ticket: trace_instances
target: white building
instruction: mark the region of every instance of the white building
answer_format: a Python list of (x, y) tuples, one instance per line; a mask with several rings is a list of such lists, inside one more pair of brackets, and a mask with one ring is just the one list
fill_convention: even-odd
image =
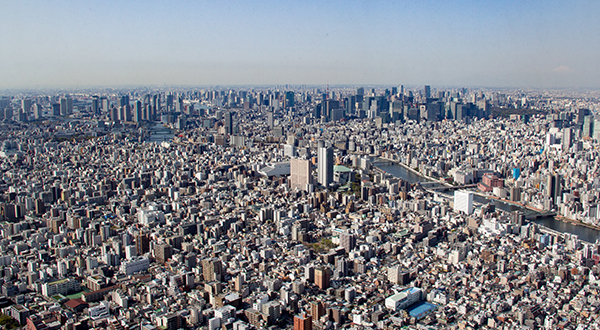
[(58, 294), (66, 295), (70, 292), (80, 291), (80, 282), (67, 278), (56, 281), (42, 284), (42, 294), (49, 297)]
[(290, 175), (291, 168), (289, 162), (282, 162), (284, 163), (279, 163), (268, 165), (263, 167), (259, 170), (258, 171), (259, 174), (269, 177), (275, 177), (286, 176)]
[(127, 260), (128, 259), (134, 259), (137, 255), (137, 249), (135, 245), (129, 245), (125, 247), (125, 252)]
[(385, 303), (386, 308), (395, 311), (401, 309), (405, 309), (414, 304), (421, 301), (423, 293), (421, 289), (412, 287), (386, 298)]
[(218, 329), (221, 325), (221, 319), (217, 317), (214, 317), (208, 320), (208, 329), (210, 330), (214, 330)]
[(105, 301), (101, 301), (99, 305), (92, 307), (91, 306), (88, 310), (89, 316), (94, 320), (107, 317), (110, 316), (109, 302)]
[(391, 283), (398, 284), (399, 284), (400, 280), (400, 276), (402, 272), (401, 266), (400, 265), (396, 265), (394, 266), (388, 267), (387, 273), (388, 279)]
[(227, 320), (235, 317), (236, 310), (234, 306), (228, 305), (215, 309), (214, 313), (215, 317), (219, 318), (222, 320)]
[[(334, 160), (333, 149), (329, 147), (330, 148), (319, 146), (318, 151), (318, 181), (321, 185), (325, 186), (329, 186), (329, 183), (333, 182), (333, 170)], [(319, 143), (322, 144), (322, 142)]]
[(131, 259), (131, 260), (124, 261), (121, 265), (120, 269), (123, 274), (129, 275), (142, 271), (146, 271), (149, 267), (149, 260), (147, 257), (139, 256), (141, 257), (136, 257)]
[(284, 155), (289, 157), (291, 158), (296, 157), (296, 149), (294, 145), (290, 145), (286, 144), (285, 146), (284, 144)]
[(138, 212), (138, 219), (139, 223), (145, 226), (151, 226), (155, 224), (156, 223), (165, 223), (166, 219), (164, 213), (161, 211), (156, 210), (152, 208), (144, 209), (145, 208), (140, 208)]
[(454, 211), (456, 212), (460, 211), (468, 215), (473, 214), (473, 193), (466, 191), (455, 191), (454, 196)]

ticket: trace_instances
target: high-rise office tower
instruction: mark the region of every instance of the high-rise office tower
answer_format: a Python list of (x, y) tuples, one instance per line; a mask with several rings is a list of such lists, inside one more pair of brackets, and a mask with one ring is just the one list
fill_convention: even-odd
[(166, 94), (166, 106), (168, 111), (172, 111), (173, 104), (173, 100), (174, 98), (172, 94), (168, 94), (167, 96)]
[(32, 106), (33, 110), (33, 114), (35, 119), (39, 119), (43, 117), (43, 110), (42, 112), (43, 107), (37, 103)]
[(29, 113), (31, 109), (31, 100), (26, 98), (22, 100), (22, 110), (25, 114), (29, 114)]
[(290, 188), (293, 189), (297, 188), (301, 190), (307, 190), (308, 185), (312, 183), (311, 166), (309, 160), (305, 160), (293, 158), (290, 165)]
[(91, 109), (92, 113), (96, 115), (99, 115), (100, 113), (99, 100), (98, 96), (92, 96)]
[(563, 133), (562, 146), (563, 150), (567, 151), (571, 148), (572, 144), (573, 135), (572, 128), (564, 128)]
[(226, 112), (224, 115), (224, 122), (225, 134), (228, 135), (232, 135), (233, 133), (233, 128), (232, 113), (230, 112)]
[(68, 115), (71, 115), (73, 112), (73, 99), (69, 97), (67, 97), (67, 111)]
[(143, 117), (143, 113), (142, 104), (140, 100), (138, 100), (135, 102), (134, 115), (134, 121), (136, 122), (140, 122), (144, 119)]
[(333, 181), (333, 165), (334, 161), (333, 154), (333, 149), (330, 147), (325, 147), (324, 142), (319, 140), (318, 149), (318, 182), (322, 185), (326, 187)]
[(295, 104), (295, 96), (293, 91), (289, 91), (285, 92), (285, 100), (284, 98), (286, 108), (291, 107), (293, 107)]
[(363, 98), (362, 106), (362, 110), (367, 111), (369, 111), (371, 107), (372, 103), (373, 101), (374, 103), (375, 98), (371, 96), (368, 96)]
[(468, 191), (455, 191), (454, 196), (454, 211), (461, 211), (469, 215), (473, 213), (473, 193)]
[(140, 234), (135, 237), (135, 241), (136, 251), (140, 254), (144, 254), (150, 251), (150, 240), (147, 234)]
[(267, 122), (270, 129), (273, 129), (274, 125), (274, 117), (273, 111), (267, 111)]
[(52, 105), (52, 115), (55, 116), (60, 116), (60, 105), (59, 103), (55, 103), (53, 104)]
[(593, 132), (591, 136), (598, 141), (600, 141), (600, 118), (598, 115), (596, 118), (595, 116), (593, 127)]
[(592, 115), (588, 115), (584, 117), (583, 123), (582, 136), (585, 137), (593, 137), (594, 127), (594, 118)]
[(356, 96), (352, 95), (345, 99), (345, 105), (346, 113), (350, 114), (354, 114), (356, 111)]
[(318, 268), (314, 270), (315, 281), (315, 285), (316, 285), (322, 290), (329, 288), (330, 282), (330, 270), (327, 268)]
[(326, 121), (332, 121), (334, 117), (333, 113), (335, 109), (339, 109), (339, 101), (333, 100), (330, 99), (323, 102), (322, 111), (322, 117), (325, 117)]
[(110, 109), (110, 115), (111, 121), (117, 122), (119, 119), (119, 108), (115, 107), (114, 107)]
[(151, 99), (150, 106), (151, 104), (151, 119), (149, 120), (154, 120), (154, 117), (155, 119), (157, 114), (160, 107), (160, 99), (159, 95), (153, 95)]
[(364, 88), (360, 87), (361, 88), (357, 88), (356, 95), (356, 102), (359, 103), (359, 107), (362, 106), (363, 99), (364, 95)]
[(130, 104), (129, 95), (125, 95), (121, 96), (120, 102), (120, 106), (130, 105), (128, 104)]
[(426, 98), (430, 98), (431, 94), (430, 87), (429, 85), (425, 85), (424, 88), (424, 97)]
[(553, 204), (557, 204), (557, 198), (562, 194), (561, 177), (559, 174), (553, 173), (555, 174), (550, 174), (547, 176), (546, 189), (547, 196), (551, 198)]
[(179, 97), (178, 96), (177, 101), (175, 104), (175, 111), (178, 112), (183, 112), (184, 106), (183, 98)]
[(70, 104), (72, 108), (72, 101), (70, 98), (65, 97), (61, 98), (60, 99), (60, 115), (65, 116), (69, 115), (71, 114), (69, 106), (69, 104)]
[(132, 114), (131, 107), (128, 103), (127, 105), (123, 106), (124, 116), (124, 121), (129, 122), (133, 121), (132, 120)]
[(102, 111), (105, 112), (109, 112), (110, 108), (110, 102), (108, 98), (106, 97), (101, 97), (100, 100), (100, 106), (102, 107)]

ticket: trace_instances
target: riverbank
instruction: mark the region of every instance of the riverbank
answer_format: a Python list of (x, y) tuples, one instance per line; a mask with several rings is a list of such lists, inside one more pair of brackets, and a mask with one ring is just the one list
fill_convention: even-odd
[(527, 205), (517, 202), (511, 201), (494, 196), (487, 195), (479, 192), (473, 192), (476, 194), (484, 198), (488, 199), (493, 199), (498, 201), (504, 203), (521, 207), (528, 209), (535, 212), (545, 214), (543, 213), (548, 213), (547, 216), (552, 216), (556, 219), (561, 221), (570, 223), (574, 225), (580, 226), (596, 230), (600, 230), (600, 226), (596, 226), (572, 219), (559, 215), (555, 212), (549, 212)]
[[(495, 200), (497, 203), (501, 203), (515, 207), (529, 210), (538, 214), (537, 218), (551, 217), (560, 222), (583, 228), (587, 228), (596, 231), (600, 231), (600, 226), (596, 226), (576, 220), (570, 219), (555, 213), (550, 213), (534, 207), (517, 202), (515, 202), (493, 196), (487, 195), (477, 191), (470, 190), (479, 197), (491, 200)], [(432, 177), (426, 176), (419, 172), (400, 162), (384, 158), (378, 158), (384, 161), (399, 166), (411, 174), (420, 178), (424, 181), (434, 182), (447, 187), (455, 187), (448, 183)], [(374, 166), (380, 171), (386, 173), (390, 173), (380, 168)]]
[[(453, 187), (452, 185), (442, 180), (432, 177), (425, 175), (419, 171), (415, 170), (409, 166), (406, 165), (398, 161), (390, 159), (380, 157), (376, 157), (384, 161), (388, 161), (394, 164), (398, 165), (402, 167), (413, 174), (422, 178), (424, 178), (432, 182), (438, 183), (447, 187)], [(380, 169), (378, 169), (384, 172), (386, 172), (384, 170)]]

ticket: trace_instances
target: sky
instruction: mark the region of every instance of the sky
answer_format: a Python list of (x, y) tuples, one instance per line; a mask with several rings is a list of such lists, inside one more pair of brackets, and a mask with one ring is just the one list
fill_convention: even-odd
[(309, 1), (172, 1), (84, 1), (17, 1), (3, 0), (0, 15), (0, 88), (21, 88), (150, 85), (253, 85), (277, 84), (420, 85), (468, 87), (566, 88), (600, 88), (600, 1), (509, 0), (497, 1), (427, 1)]

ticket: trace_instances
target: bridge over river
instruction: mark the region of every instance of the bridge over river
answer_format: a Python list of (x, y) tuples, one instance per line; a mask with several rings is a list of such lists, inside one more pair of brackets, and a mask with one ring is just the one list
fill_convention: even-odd
[[(526, 218), (530, 221), (546, 227), (556, 233), (570, 233), (578, 235), (581, 240), (593, 243), (600, 235), (600, 230), (579, 225), (557, 219), (554, 212), (538, 211), (529, 209), (523, 205), (519, 205), (496, 199), (489, 196), (482, 196), (475, 193), (473, 201), (477, 204), (492, 204), (497, 208), (508, 212), (519, 211), (523, 212)], [(410, 182), (411, 184), (420, 183), (423, 188), (444, 198), (453, 199), (453, 190), (462, 189), (473, 189), (473, 185), (465, 186), (454, 186), (436, 181), (431, 178), (427, 178), (412, 170), (394, 161), (372, 157), (370, 162), (381, 171)]]

